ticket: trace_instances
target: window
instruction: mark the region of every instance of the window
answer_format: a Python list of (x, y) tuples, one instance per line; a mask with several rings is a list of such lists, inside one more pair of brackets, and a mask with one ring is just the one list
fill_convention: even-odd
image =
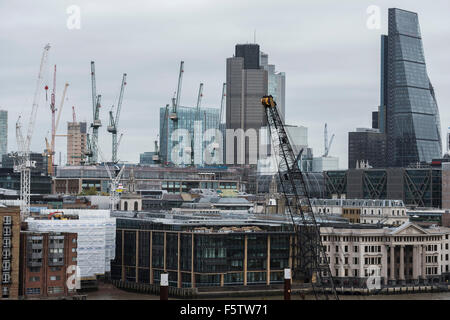
[(10, 271), (10, 261), (8, 260), (4, 260), (2, 263), (2, 267), (3, 271)]
[(75, 238), (73, 238), (72, 241), (72, 243), (77, 243), (77, 239)]
[(73, 262), (77, 261), (77, 257), (72, 257), (72, 261), (75, 261)]
[(9, 272), (4, 272), (2, 275), (2, 283), (7, 284), (11, 282), (11, 277)]
[(3, 241), (3, 246), (8, 248), (11, 247), (11, 239), (9, 238), (4, 238)]
[(63, 288), (61, 287), (48, 287), (48, 293), (51, 294), (61, 293), (63, 292)]
[(52, 281), (56, 281), (61, 279), (61, 277), (59, 276), (50, 276), (50, 280)]
[(40, 294), (40, 288), (26, 288), (26, 294), (29, 295)]
[(4, 226), (3, 229), (3, 236), (5, 236), (10, 237), (11, 235), (11, 227), (9, 226)]
[(32, 276), (34, 277), (29, 277), (29, 282), (36, 282), (40, 281), (40, 277), (38, 276)]
[(72, 248), (72, 252), (77, 252), (77, 248)]
[(3, 224), (6, 225), (10, 225), (12, 222), (11, 216), (4, 216), (3, 219)]

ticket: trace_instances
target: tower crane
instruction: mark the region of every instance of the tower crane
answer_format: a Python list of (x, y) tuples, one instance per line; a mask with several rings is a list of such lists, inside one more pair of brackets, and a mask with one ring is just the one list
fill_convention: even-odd
[(32, 108), (30, 115), (26, 140), (24, 140), (21, 129), (20, 116), (16, 124), (16, 136), (18, 148), (18, 152), (13, 154), (15, 161), (14, 170), (20, 172), (20, 206), (21, 218), (23, 222), (29, 215), (30, 211), (30, 202), (31, 168), (35, 166), (35, 162), (30, 160), (30, 147), (34, 129), (39, 103), (40, 94), (42, 90), (44, 71), (47, 62), (49, 49), (51, 44), (47, 44), (44, 48), (40, 63), (40, 67), (36, 84)]
[[(54, 66), (53, 87), (52, 91), (51, 96), (50, 108), (52, 116), (51, 139), (50, 148), (47, 148), (48, 157), (47, 170), (49, 175), (52, 176), (54, 175), (54, 164), (55, 146), (55, 142), (56, 132), (58, 128), (61, 114), (63, 107), (66, 94), (69, 85), (70, 84), (66, 83), (64, 88), (60, 104), (58, 109), (55, 105), (56, 87), (56, 71), (57, 69), (55, 64)], [(57, 120), (55, 120), (55, 114), (57, 110), (58, 112)]]
[(115, 163), (118, 161), (117, 159), (118, 143), (117, 138), (118, 126), (119, 122), (122, 103), (123, 97), (124, 89), (127, 83), (126, 82), (126, 78), (127, 74), (125, 72), (123, 75), (121, 87), (116, 111), (116, 115), (114, 118), (113, 111), (114, 107), (113, 105), (112, 109), (109, 114), (110, 118), (109, 125), (106, 130), (112, 134), (112, 162)]
[(90, 143), (91, 149), (87, 151), (88, 161), (89, 163), (93, 164), (98, 162), (98, 153), (97, 149), (98, 143), (98, 132), (100, 127), (102, 126), (101, 121), (99, 118), (99, 113), (101, 106), (101, 95), (97, 95), (96, 86), (95, 61), (91, 61), (91, 77), (92, 97), (93, 117), (93, 121), (91, 124), (92, 132), (91, 139)]
[(325, 123), (324, 132), (324, 157), (327, 157), (330, 151), (332, 143), (333, 143), (333, 138), (334, 140), (335, 135), (333, 134), (329, 142), (328, 141), (328, 136), (327, 123)]
[[(203, 128), (202, 122), (200, 119), (201, 115), (200, 114), (200, 108), (203, 95), (203, 88), (204, 84), (200, 83), (197, 100), (195, 117), (194, 130), (194, 138), (191, 144), (191, 165), (198, 164), (203, 164), (202, 144), (202, 140)], [(200, 151), (200, 154), (194, 154), (198, 151)]]
[(180, 61), (180, 66), (179, 75), (177, 88), (176, 95), (177, 96), (172, 99), (172, 111), (169, 116), (171, 120), (175, 122), (175, 124), (178, 120), (177, 109), (179, 107), (180, 101), (181, 91), (182, 85), (182, 81), (184, 70), (184, 61)]
[(320, 227), (317, 223), (310, 202), (308, 189), (305, 183), (303, 175), (298, 165), (298, 160), (294, 153), (276, 106), (276, 103), (271, 95), (262, 97), (261, 101), (264, 108), (274, 149), (278, 150), (281, 158), (278, 167), (279, 178), (287, 206), (294, 230), (295, 238), (292, 249), (293, 255), (293, 279), (305, 283), (311, 283), (316, 299), (338, 299), (326, 252), (321, 240)]

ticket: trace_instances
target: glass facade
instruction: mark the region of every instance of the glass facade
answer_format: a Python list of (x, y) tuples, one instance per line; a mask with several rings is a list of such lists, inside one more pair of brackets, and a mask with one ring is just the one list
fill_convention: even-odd
[(111, 264), (111, 273), (112, 279), (145, 284), (158, 284), (162, 272), (169, 272), (169, 286), (187, 288), (194, 286), (198, 287), (244, 285), (256, 285), (277, 284), (283, 282), (283, 269), (289, 267), (290, 259), (290, 244), (292, 233), (282, 231), (280, 226), (267, 226), (267, 230), (261, 230), (257, 232), (206, 232), (192, 231), (190, 225), (163, 225), (159, 223), (138, 219), (127, 219), (117, 218), (116, 247), (116, 255)]
[[(442, 147), (439, 112), (433, 88), (428, 78), (418, 18), (418, 14), (400, 9), (389, 9), (389, 31), (388, 36), (382, 36), (382, 68), (380, 122), (381, 132), (384, 127), (384, 112), (386, 112), (387, 151), (386, 155), (387, 165), (394, 167), (403, 167), (420, 162), (430, 163), (432, 159), (442, 157)], [(384, 111), (383, 105), (387, 105)]]
[[(178, 156), (182, 165), (190, 165), (192, 157), (185, 157), (183, 152), (190, 148), (194, 156), (194, 163), (201, 166), (205, 161), (203, 154), (206, 147), (211, 143), (214, 138), (206, 139), (209, 137), (205, 137), (201, 140), (208, 140), (200, 143), (195, 143), (194, 131), (205, 135), (205, 131), (211, 129), (219, 129), (220, 110), (213, 108), (200, 108), (199, 115), (195, 108), (185, 107), (177, 107), (177, 113), (178, 117), (177, 128), (180, 129), (179, 143), (172, 141), (171, 136), (175, 141), (177, 136), (172, 137), (175, 128), (175, 122), (165, 117), (166, 111), (165, 107), (160, 109), (160, 154), (163, 162), (178, 163), (173, 157), (176, 146), (180, 143), (178, 150)], [(188, 133), (189, 141), (186, 140), (186, 135), (182, 133)], [(183, 144), (185, 148), (181, 147)]]

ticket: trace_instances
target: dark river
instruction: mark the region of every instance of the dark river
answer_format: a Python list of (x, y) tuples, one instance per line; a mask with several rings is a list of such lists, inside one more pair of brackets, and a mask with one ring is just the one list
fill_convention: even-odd
[[(99, 291), (89, 292), (87, 294), (87, 299), (90, 300), (159, 300), (159, 295), (142, 294), (138, 293), (124, 291), (116, 288), (110, 284), (99, 284)], [(424, 293), (412, 294), (390, 295), (360, 296), (340, 296), (340, 300), (450, 300), (450, 292), (443, 292), (441, 293)], [(284, 298), (281, 296), (261, 297), (245, 297), (247, 298), (239, 297), (233, 298), (233, 300), (281, 300)], [(292, 300), (300, 300), (300, 295), (292, 295)], [(221, 298), (218, 300), (231, 300), (228, 298)]]

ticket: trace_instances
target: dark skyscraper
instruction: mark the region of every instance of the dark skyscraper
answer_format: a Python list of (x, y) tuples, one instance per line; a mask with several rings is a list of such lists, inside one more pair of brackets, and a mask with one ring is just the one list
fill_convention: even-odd
[(380, 117), (379, 126), (382, 132), (386, 132), (387, 145), (386, 156), (386, 165), (394, 167), (402, 167), (419, 162), (430, 162), (434, 158), (441, 158), (442, 151), (439, 112), (433, 88), (427, 74), (418, 17), (416, 13), (394, 8), (389, 10), (388, 36), (382, 36), (382, 50), (381, 54), (382, 65)]
[[(238, 44), (235, 48), (235, 56), (227, 59), (226, 80), (227, 84), (226, 101), (226, 128), (235, 130), (240, 129), (250, 133), (254, 129), (253, 133), (257, 132), (255, 137), (251, 133), (249, 137), (242, 139), (245, 141), (242, 146), (237, 142), (236, 136), (233, 140), (227, 138), (226, 147), (226, 162), (229, 164), (256, 164), (256, 160), (259, 152), (259, 129), (266, 124), (265, 114), (260, 101), (261, 97), (267, 94), (268, 90), (268, 72), (260, 67), (259, 59), (260, 57), (259, 45), (255, 44)], [(234, 152), (230, 149), (233, 145)]]

